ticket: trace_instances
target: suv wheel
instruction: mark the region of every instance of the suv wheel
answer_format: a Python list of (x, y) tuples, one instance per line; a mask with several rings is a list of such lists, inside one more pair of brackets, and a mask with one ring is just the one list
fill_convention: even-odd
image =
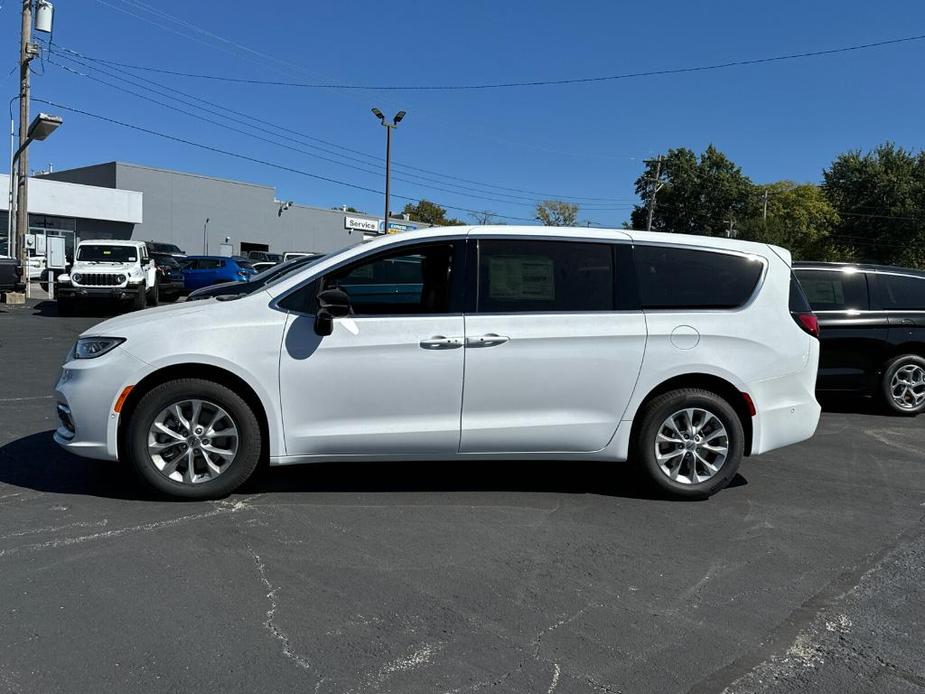
[(157, 306), (159, 303), (159, 286), (156, 281), (153, 287), (148, 294), (147, 301), (148, 305), (153, 306)]
[(138, 288), (138, 292), (135, 296), (133, 302), (133, 310), (141, 310), (147, 307), (147, 289), (145, 284)]
[(144, 481), (164, 494), (190, 499), (207, 499), (223, 497), (231, 493), (249, 478), (257, 465), (261, 449), (261, 431), (253, 410), (240, 396), (226, 387), (211, 381), (195, 379), (169, 381), (154, 388), (142, 397), (128, 424), (127, 448), (131, 462)]
[(660, 489), (679, 498), (705, 498), (724, 488), (735, 476), (742, 458), (744, 445), (744, 432), (738, 415), (726, 400), (711, 391), (693, 388), (685, 388), (668, 392), (655, 398), (646, 406), (636, 440), (636, 452), (648, 478)]
[(925, 410), (925, 358), (914, 354), (908, 354), (895, 357), (886, 364), (882, 384), (882, 390), (885, 403), (894, 412), (907, 415), (915, 415)]

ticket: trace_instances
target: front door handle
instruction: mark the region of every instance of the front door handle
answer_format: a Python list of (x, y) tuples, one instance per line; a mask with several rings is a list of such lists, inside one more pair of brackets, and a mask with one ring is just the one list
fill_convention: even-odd
[(439, 334), (428, 339), (421, 340), (419, 344), (422, 348), (432, 350), (457, 348), (462, 346), (463, 342), (462, 338), (458, 337), (446, 337)]
[(494, 333), (490, 333), (477, 337), (472, 337), (466, 338), (466, 347), (489, 347), (499, 345), (505, 343), (510, 340), (510, 337), (499, 335)]

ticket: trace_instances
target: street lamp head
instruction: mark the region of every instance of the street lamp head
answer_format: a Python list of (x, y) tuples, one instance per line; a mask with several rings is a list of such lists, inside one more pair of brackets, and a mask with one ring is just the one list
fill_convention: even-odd
[(61, 117), (44, 113), (40, 113), (35, 118), (30, 125), (28, 129), (27, 135), (29, 139), (39, 141), (44, 140), (62, 124), (63, 120)]
[(401, 120), (405, 117), (406, 113), (405, 111), (399, 111), (394, 117), (393, 121), (395, 125), (396, 125), (401, 122)]
[(384, 122), (384, 114), (377, 108), (373, 107), (371, 110), (374, 115), (379, 119)]

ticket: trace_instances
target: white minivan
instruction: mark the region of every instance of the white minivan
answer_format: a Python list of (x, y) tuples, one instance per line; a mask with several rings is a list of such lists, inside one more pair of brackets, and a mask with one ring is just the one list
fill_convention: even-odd
[(212, 498), (230, 494), (250, 476), (262, 457), (272, 465), (340, 461), (534, 459), (632, 461), (661, 489), (676, 496), (705, 497), (724, 487), (734, 476), (743, 455), (758, 454), (811, 437), (821, 414), (814, 395), (819, 349), (816, 321), (791, 271), (789, 253), (778, 247), (718, 238), (611, 230), (500, 226), (432, 228), (385, 237), (338, 252), (250, 293), (152, 309), (107, 320), (80, 335), (56, 385), (58, 425), (54, 440), (77, 455), (128, 462), (157, 490), (183, 498)]

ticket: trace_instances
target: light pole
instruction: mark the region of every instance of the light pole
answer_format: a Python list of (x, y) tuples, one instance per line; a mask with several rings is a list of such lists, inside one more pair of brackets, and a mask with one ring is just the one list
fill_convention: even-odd
[[(62, 117), (43, 113), (39, 113), (29, 125), (24, 139), (14, 154), (11, 161), (10, 184), (8, 203), (8, 213), (12, 219), (15, 209), (16, 246), (23, 277), (25, 282), (26, 298), (30, 296), (29, 272), (25, 241), (25, 237), (28, 230), (28, 208), (19, 206), (27, 205), (25, 192), (27, 171), (19, 177), (17, 165), (30, 144), (34, 141), (43, 141), (63, 123)], [(14, 196), (14, 190), (19, 192), (19, 196)]]
[(391, 123), (386, 120), (383, 114), (379, 109), (374, 107), (370, 110), (380, 121), (382, 125), (386, 128), (387, 136), (386, 148), (385, 189), (385, 200), (384, 233), (388, 233), (389, 215), (390, 177), (390, 157), (391, 133), (406, 115), (406, 111), (399, 111), (394, 117)]
[(208, 255), (207, 227), (211, 218), (206, 217), (204, 222), (203, 229), (203, 255)]

